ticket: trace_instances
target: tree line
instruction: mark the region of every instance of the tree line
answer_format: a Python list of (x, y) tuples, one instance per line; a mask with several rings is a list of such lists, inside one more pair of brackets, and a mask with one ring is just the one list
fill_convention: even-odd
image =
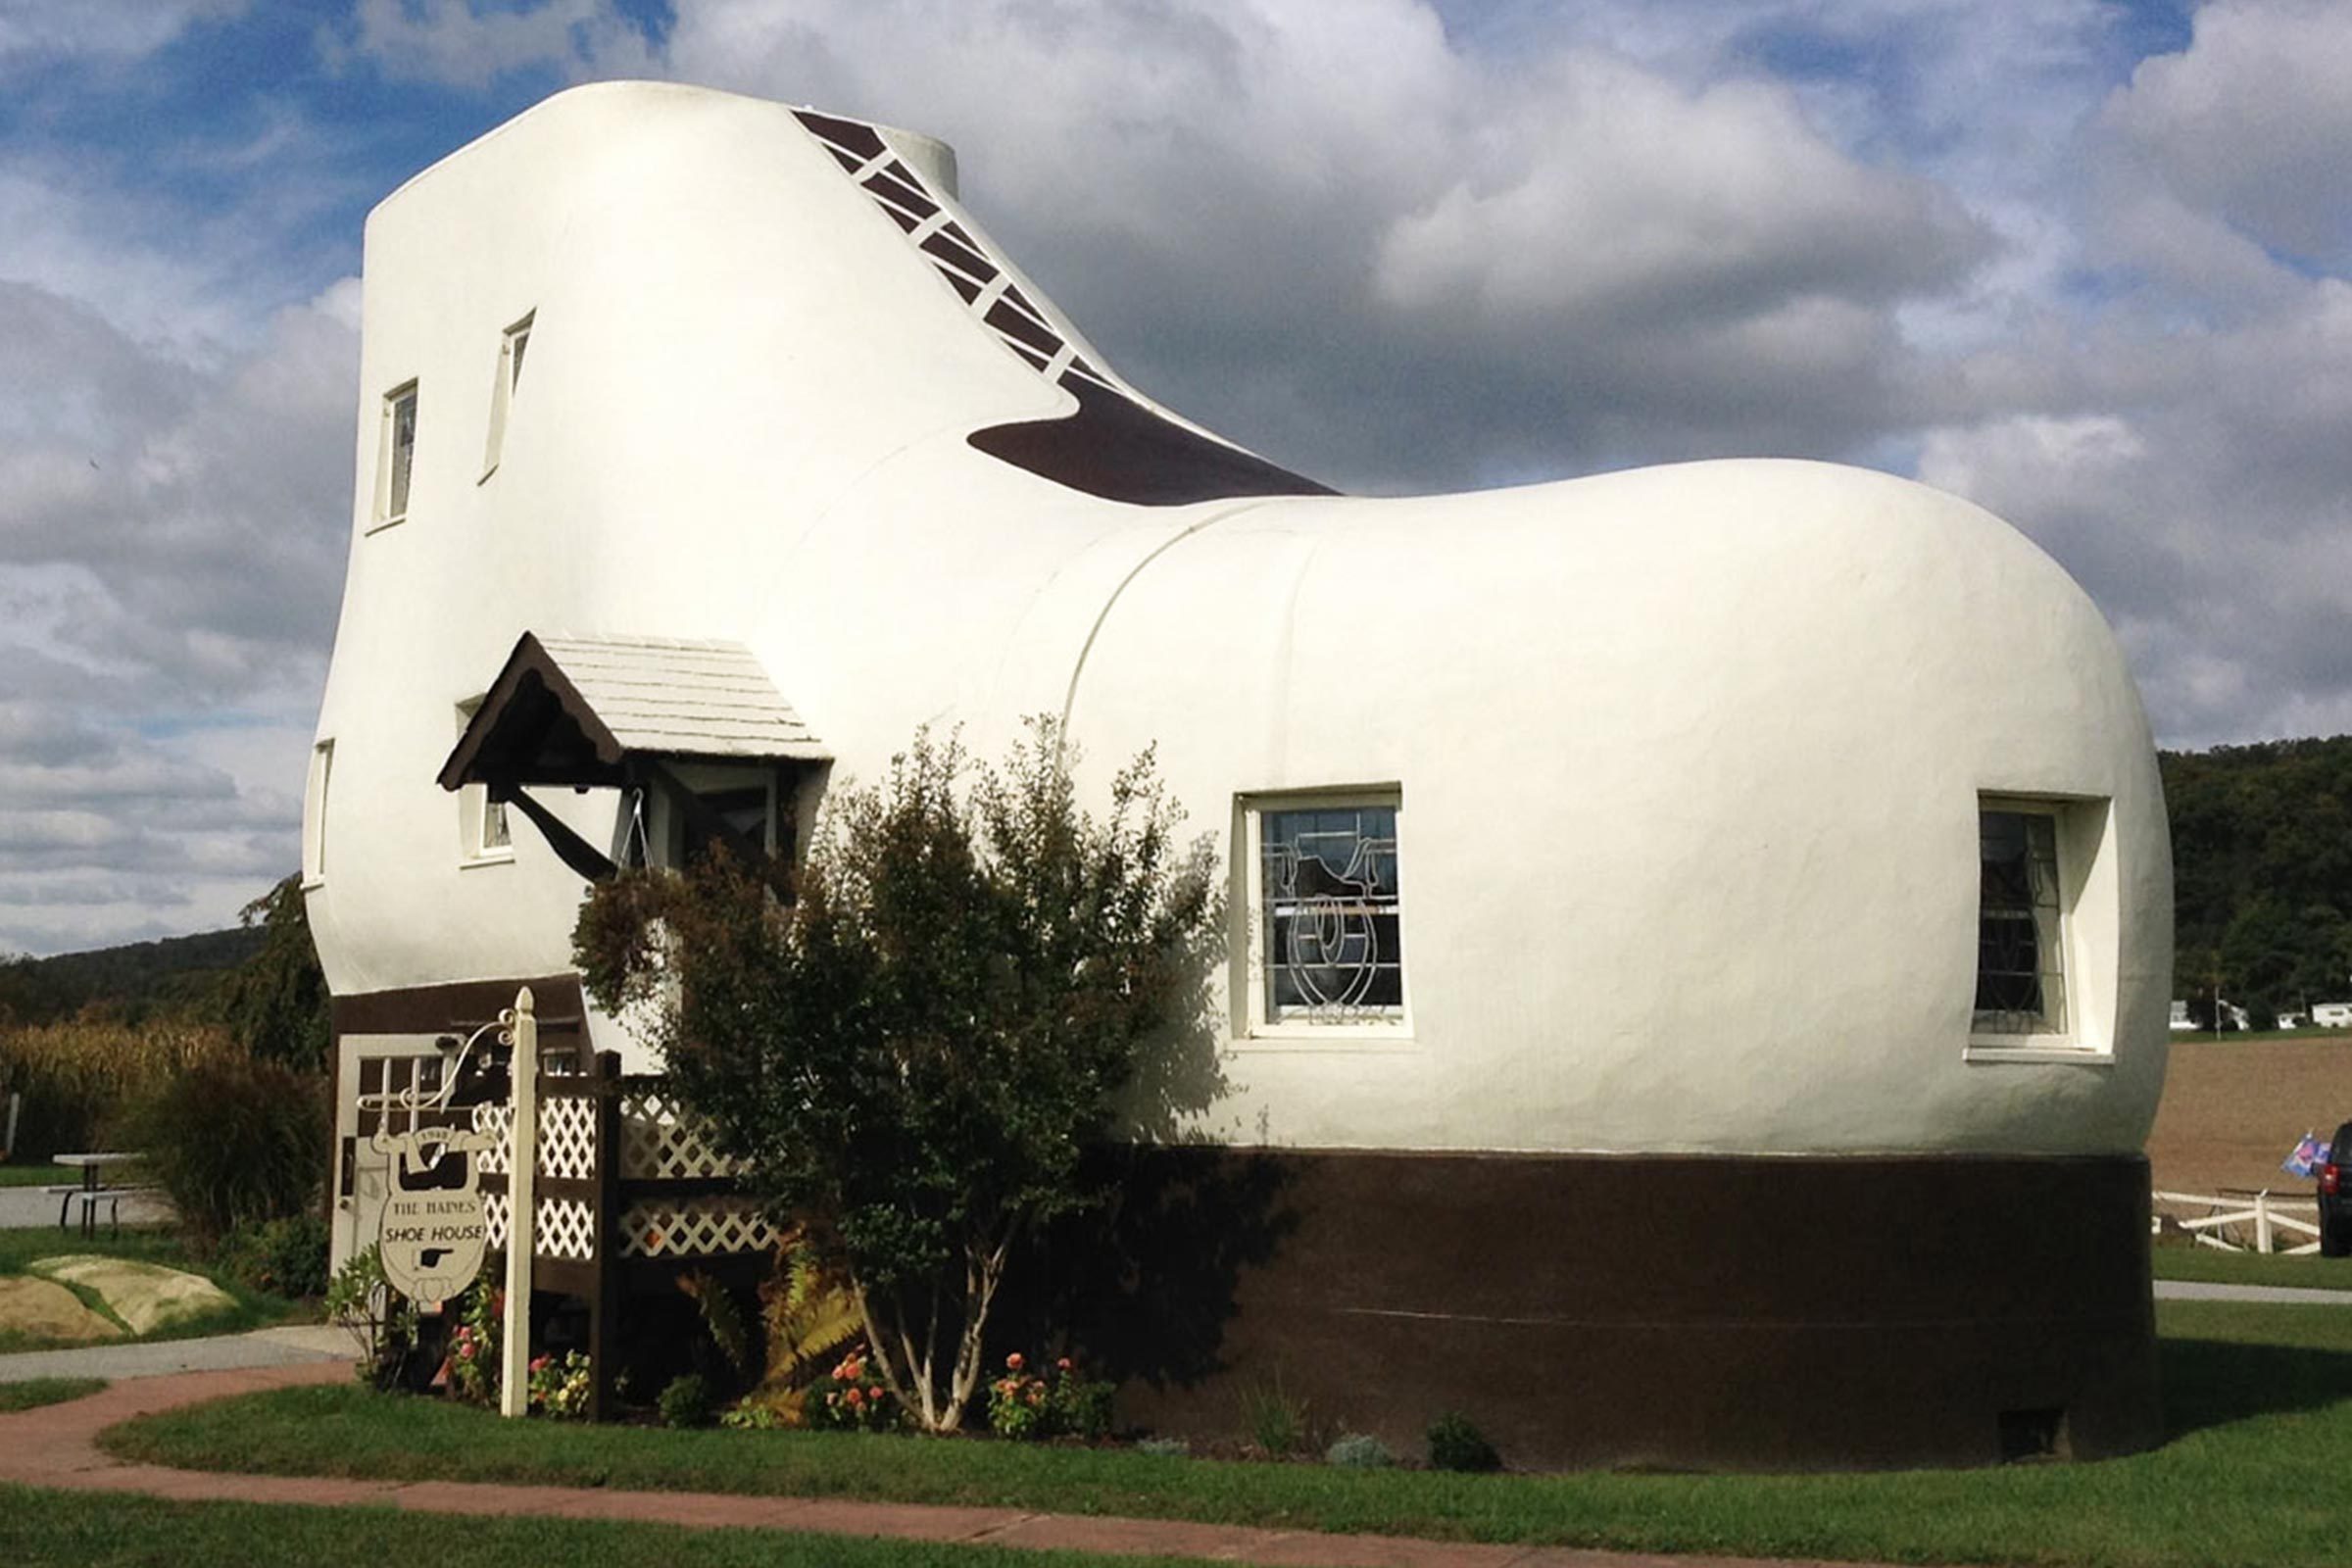
[(2210, 1025), (2216, 995), (2248, 1009), (2253, 1027), (2270, 1027), (2281, 1011), (2306, 1011), (2312, 1004), (2352, 1000), (2352, 736), (2277, 741), (2159, 755), (2174, 846), (2176, 919), (2175, 996), (2189, 1000), (2192, 1015)]

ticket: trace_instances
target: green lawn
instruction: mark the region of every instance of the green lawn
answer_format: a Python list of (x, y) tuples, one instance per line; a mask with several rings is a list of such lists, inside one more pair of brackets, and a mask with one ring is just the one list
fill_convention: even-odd
[(2160, 1309), (2170, 1441), (2156, 1452), (2095, 1464), (2037, 1464), (1991, 1470), (1816, 1476), (1474, 1476), (1180, 1459), (1134, 1452), (788, 1433), (678, 1432), (510, 1422), (441, 1401), (372, 1396), (355, 1388), (303, 1388), (147, 1418), (109, 1433), (106, 1446), (122, 1456), (185, 1466), (354, 1476), (530, 1481), (596, 1487), (853, 1496), (1639, 1550), (1936, 1562), (2109, 1565), (2337, 1564), (2343, 1556), (2346, 1477), (2352, 1474), (2352, 1313), (2331, 1307), (2168, 1301)]
[[(102, 1343), (123, 1343), (130, 1339), (167, 1340), (233, 1333), (283, 1321), (298, 1311), (296, 1304), (276, 1297), (253, 1291), (226, 1274), (214, 1271), (189, 1256), (173, 1233), (159, 1229), (124, 1228), (117, 1237), (102, 1226), (96, 1238), (86, 1241), (77, 1234), (62, 1235), (52, 1226), (0, 1230), (0, 1275), (24, 1275), (32, 1260), (61, 1254), (91, 1253), (146, 1260), (201, 1274), (219, 1284), (233, 1299), (233, 1305), (143, 1336)], [(58, 1348), (62, 1344), (81, 1345), (89, 1342), (59, 1342), (0, 1328), (0, 1353)], [(95, 1294), (77, 1287), (69, 1287), (94, 1309), (109, 1317)]]
[(78, 1181), (78, 1173), (74, 1170), (50, 1164), (45, 1165), (7, 1163), (0, 1165), (0, 1188), (15, 1188), (72, 1184)]
[(46, 1378), (0, 1384), (0, 1413), (11, 1413), (79, 1398), (105, 1388), (108, 1380), (100, 1378)]
[(373, 1508), (278, 1507), (236, 1503), (176, 1503), (148, 1498), (0, 1486), (0, 1563), (72, 1565), (75, 1568), (149, 1568), (153, 1565), (232, 1564), (253, 1568), (308, 1568), (366, 1560), (431, 1564), (435, 1568), (510, 1568), (521, 1563), (562, 1563), (567, 1568), (645, 1568), (646, 1564), (691, 1562), (698, 1568), (1167, 1568), (1179, 1559), (1117, 1557), (738, 1530), (698, 1532), (665, 1525), (594, 1523), (535, 1518), (450, 1518)]
[(2156, 1278), (2181, 1281), (2352, 1291), (2352, 1259), (2325, 1258), (2315, 1254), (2287, 1255), (2223, 1251), (2209, 1248), (2165, 1246), (2153, 1250), (2153, 1270)]

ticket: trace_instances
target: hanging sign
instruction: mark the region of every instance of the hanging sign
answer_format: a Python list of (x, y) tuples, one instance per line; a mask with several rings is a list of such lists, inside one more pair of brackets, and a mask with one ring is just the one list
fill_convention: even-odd
[(486, 1250), (486, 1220), (472, 1152), (497, 1141), (495, 1132), (451, 1130), (395, 1135), (390, 1189), (381, 1215), (379, 1253), (387, 1283), (415, 1302), (439, 1302), (462, 1293), (480, 1272)]

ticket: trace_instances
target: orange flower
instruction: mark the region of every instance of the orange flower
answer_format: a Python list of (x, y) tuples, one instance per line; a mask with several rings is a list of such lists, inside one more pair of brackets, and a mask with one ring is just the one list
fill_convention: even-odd
[(1025, 1363), (1023, 1355), (1018, 1351), (1008, 1354), (1005, 1363), (1008, 1369), (1017, 1372), (1021, 1370)]

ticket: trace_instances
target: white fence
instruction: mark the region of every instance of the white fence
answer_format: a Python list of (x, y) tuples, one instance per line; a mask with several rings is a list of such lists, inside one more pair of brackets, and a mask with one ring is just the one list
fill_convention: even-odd
[[(2313, 1198), (2278, 1197), (2265, 1190), (2205, 1195), (2154, 1191), (2153, 1235), (2183, 1234), (2196, 1245), (2225, 1250), (2309, 1254), (2319, 1250), (2317, 1200)], [(2281, 1232), (2290, 1233), (2288, 1245), (2281, 1245)]]

